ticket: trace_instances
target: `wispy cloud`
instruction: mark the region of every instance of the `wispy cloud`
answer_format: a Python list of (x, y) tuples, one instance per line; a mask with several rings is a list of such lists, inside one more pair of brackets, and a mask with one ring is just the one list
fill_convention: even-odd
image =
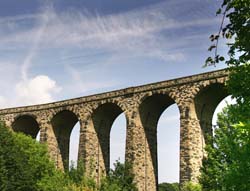
[(28, 69), (31, 67), (33, 59), (36, 56), (37, 52), (39, 49), (40, 44), (43, 39), (45, 30), (47, 26), (47, 24), (49, 20), (50, 12), (48, 7), (46, 10), (45, 8), (44, 14), (40, 15), (41, 16), (37, 19), (40, 24), (35, 33), (30, 36), (30, 38), (32, 38), (31, 46), (22, 64), (21, 71), (22, 80), (26, 81), (27, 79), (28, 81)]
[[(186, 28), (196, 26), (194, 27), (213, 25), (218, 21), (218, 19), (200, 18), (190, 21), (180, 21), (169, 17), (165, 8), (169, 9), (168, 7), (168, 3), (164, 2), (159, 6), (148, 7), (144, 9), (134, 10), (125, 13), (102, 16), (96, 14), (94, 15), (86, 11), (84, 12), (75, 11), (70, 12), (56, 13), (51, 6), (41, 13), (39, 13), (40, 17), (28, 15), (26, 18), (33, 19), (34, 26), (29, 28), (23, 29), (13, 34), (9, 35), (5, 34), (4, 38), (0, 38), (0, 43), (5, 44), (18, 43), (22, 46), (24, 44), (30, 43), (30, 38), (35, 36), (37, 43), (33, 43), (33, 49), (37, 49), (37, 45), (39, 42), (41, 48), (55, 48), (67, 46), (82, 48), (102, 48), (120, 52), (126, 51), (135, 54), (140, 54), (145, 56), (145, 51), (150, 52), (146, 55), (168, 60), (175, 60), (175, 52), (172, 56), (166, 55), (166, 51), (178, 46), (179, 43), (186, 43), (183, 41), (171, 42), (171, 37), (167, 35), (168, 31)], [(6, 22), (15, 22), (15, 19), (8, 18)], [(184, 57), (183, 53), (179, 51), (178, 55), (183, 54), (179, 58)], [(27, 57), (27, 64), (29, 61), (29, 57)], [(18, 22), (20, 18), (16, 18), (17, 22)], [(5, 23), (3, 19), (1, 23)], [(41, 23), (41, 17), (43, 18)]]
[[(35, 70), (37, 66), (36, 60), (43, 60), (40, 52), (57, 50), (61, 56), (61, 60), (57, 58), (60, 67), (65, 69), (68, 76), (70, 77), (71, 82), (63, 84), (63, 88), (70, 89), (78, 94), (99, 88), (116, 86), (119, 83), (117, 79), (113, 81), (101, 80), (97, 76), (102, 72), (100, 69), (101, 65), (115, 65), (139, 58), (148, 59), (158, 59), (164, 62), (173, 63), (184, 61), (186, 58), (186, 52), (182, 48), (189, 48), (190, 42), (195, 43), (195, 37), (202, 34), (191, 33), (183, 36), (181, 32), (194, 27), (198, 28), (206, 27), (210, 27), (220, 20), (219, 19), (209, 18), (200, 14), (191, 20), (177, 18), (170, 14), (177, 14), (179, 6), (175, 5), (175, 1), (165, 1), (162, 3), (117, 14), (102, 15), (97, 13), (91, 13), (87, 11), (71, 10), (67, 12), (56, 12), (52, 5), (46, 6), (38, 14), (19, 15), (11, 17), (0, 18), (0, 50), (8, 52), (22, 52), (22, 59), (15, 60), (16, 70), (20, 70), (20, 76), (16, 75), (16, 81), (14, 86), (21, 87), (25, 89), (29, 89), (30, 83), (41, 76), (45, 76), (49, 79), (55, 82), (48, 74), (44, 74)], [(93, 73), (86, 71), (75, 69), (85, 67), (89, 64), (99, 64), (95, 69), (97, 77), (93, 78)], [(47, 101), (52, 100), (53, 90), (44, 88), (44, 94), (49, 94)], [(39, 102), (37, 101), (29, 101), (19, 92), (20, 97), (28, 104)], [(102, 53), (109, 56), (97, 61), (95, 59), (100, 57)], [(74, 65), (74, 61), (81, 61), (78, 65)], [(5, 62), (0, 57), (0, 65)], [(71, 53), (78, 49), (76, 55)], [(44, 80), (46, 85), (48, 81)]]
[[(91, 90), (92, 91), (96, 89), (106, 88), (115, 86), (116, 84), (117, 86), (117, 82), (112, 80), (108, 81), (102, 81), (91, 78), (92, 79), (87, 79), (91, 74), (88, 75), (84, 74), (70, 65), (66, 65), (65, 68), (71, 77), (73, 82), (74, 82), (74, 85), (70, 84), (65, 84), (65, 89), (67, 89), (71, 91), (71, 92), (75, 92), (75, 94), (79, 94), (83, 95), (87, 92)], [(84, 77), (85, 75), (85, 79)]]
[[(28, 42), (30, 46), (25, 49), (26, 54), (24, 54), (23, 62), (19, 60), (15, 59), (8, 61), (0, 61), (0, 65), (1, 67), (0, 72), (2, 75), (7, 74), (4, 78), (9, 80), (12, 76), (11, 82), (11, 88), (6, 87), (2, 88), (9, 93), (7, 94), (15, 94), (14, 99), (12, 96), (4, 95), (0, 97), (0, 107), (8, 107), (15, 106), (36, 104), (50, 102), (54, 100), (53, 97), (54, 94), (60, 91), (61, 88), (56, 84), (56, 82), (49, 77), (45, 75), (39, 75), (33, 76), (29, 70), (34, 64), (34, 59), (37, 55), (40, 49), (41, 44), (44, 34), (50, 15), (50, 8), (45, 8), (43, 14), (33, 15), (25, 15), (3, 18), (0, 19), (0, 25), (6, 25), (15, 29), (19, 29), (18, 22), (37, 19), (36, 20), (38, 24), (36, 28), (27, 29), (15, 32), (13, 32), (10, 36), (17, 34), (15, 38), (5, 41), (11, 46), (19, 43), (23, 43)], [(20, 38), (23, 34), (26, 38)], [(22, 76), (17, 75), (19, 70), (21, 75)], [(1, 83), (2, 86), (6, 83)], [(3, 39), (5, 37), (0, 35)], [(5, 36), (9, 36), (6, 33)]]

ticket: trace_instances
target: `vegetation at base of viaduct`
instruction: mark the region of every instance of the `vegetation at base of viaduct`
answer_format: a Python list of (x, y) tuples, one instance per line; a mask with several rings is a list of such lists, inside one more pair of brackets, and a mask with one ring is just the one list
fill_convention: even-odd
[(72, 165), (70, 169), (66, 172), (56, 169), (54, 162), (50, 161), (46, 145), (39, 143), (34, 139), (21, 133), (15, 133), (1, 123), (0, 126), (0, 190), (3, 191), (112, 191), (137, 191), (137, 190), (133, 181), (133, 174), (131, 174), (131, 168), (129, 164), (122, 164), (118, 161), (115, 165), (115, 169), (110, 171), (107, 177), (103, 178), (100, 185), (98, 187), (94, 180), (84, 174), (84, 170), (83, 163), (79, 162), (77, 168)]

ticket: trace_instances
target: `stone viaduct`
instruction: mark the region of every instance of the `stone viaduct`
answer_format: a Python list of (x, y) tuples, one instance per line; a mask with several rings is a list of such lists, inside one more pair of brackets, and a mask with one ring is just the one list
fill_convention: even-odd
[(126, 119), (126, 148), (125, 157), (127, 161), (131, 162), (133, 171), (135, 175), (135, 181), (140, 191), (153, 191), (157, 190), (158, 173), (157, 164), (157, 126), (158, 120), (163, 111), (171, 105), (176, 103), (179, 109), (180, 115), (180, 182), (189, 181), (197, 181), (197, 179), (204, 154), (204, 147), (206, 140), (206, 134), (212, 133), (212, 117), (215, 109), (220, 101), (225, 98), (228, 94), (225, 88), (225, 82), (228, 77), (228, 72), (225, 70), (211, 72), (155, 83), (109, 92), (52, 103), (7, 109), (0, 110), (0, 119), (9, 127), (17, 132), (22, 132), (35, 138), (40, 130), (40, 142), (47, 143), (49, 151), (50, 157), (54, 160), (57, 167), (63, 169), (68, 168), (69, 150), (69, 142), (71, 131), (75, 124), (80, 121), (80, 137), (78, 158), (81, 158), (86, 166), (87, 173), (93, 176), (98, 183), (109, 168), (110, 160), (110, 132), (112, 124), (118, 115), (124, 112)]

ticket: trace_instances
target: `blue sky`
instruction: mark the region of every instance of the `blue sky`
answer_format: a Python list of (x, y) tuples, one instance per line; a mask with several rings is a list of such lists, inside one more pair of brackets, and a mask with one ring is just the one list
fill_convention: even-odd
[[(208, 0), (146, 0), (142, 1), (126, 0), (81, 0), (21, 0), (0, 0), (0, 7), (0, 104), (1, 108), (42, 103), (71, 98), (123, 88), (190, 75), (223, 68), (222, 64), (215, 67), (201, 68), (208, 54), (207, 49), (210, 43), (208, 38), (210, 34), (217, 32), (221, 17), (215, 17), (216, 10), (222, 1)], [(159, 124), (159, 130), (163, 129), (162, 134), (167, 134), (169, 143), (162, 141), (162, 151), (168, 146), (171, 152), (176, 154), (166, 154), (158, 159), (161, 165), (160, 180), (165, 181), (177, 181), (178, 173), (173, 169), (164, 165), (171, 155), (176, 156), (172, 160), (173, 166), (178, 164), (178, 141), (170, 138), (178, 136), (178, 113), (174, 106), (164, 113)], [(121, 116), (115, 123), (112, 132), (117, 139), (114, 145), (119, 145), (120, 135), (125, 135), (124, 127), (125, 123)], [(225, 53), (225, 45), (220, 45), (220, 52)], [(172, 126), (173, 128), (164, 128), (160, 126)], [(118, 154), (119, 147), (113, 151)], [(167, 173), (172, 176), (166, 179)], [(164, 131), (170, 129), (168, 133)]]

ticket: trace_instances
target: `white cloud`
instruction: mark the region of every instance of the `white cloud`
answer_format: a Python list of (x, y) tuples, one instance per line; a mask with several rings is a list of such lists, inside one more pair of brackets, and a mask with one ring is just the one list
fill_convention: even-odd
[(53, 94), (58, 93), (61, 89), (56, 83), (55, 81), (51, 79), (48, 76), (40, 75), (31, 79), (25, 80), (20, 81), (16, 86), (15, 88), (16, 98), (16, 105), (27, 105), (45, 103), (49, 102), (54, 101), (53, 96)]
[(0, 96), (0, 106), (4, 108), (4, 107), (8, 107), (7, 103), (8, 103), (5, 97), (4, 96)]

